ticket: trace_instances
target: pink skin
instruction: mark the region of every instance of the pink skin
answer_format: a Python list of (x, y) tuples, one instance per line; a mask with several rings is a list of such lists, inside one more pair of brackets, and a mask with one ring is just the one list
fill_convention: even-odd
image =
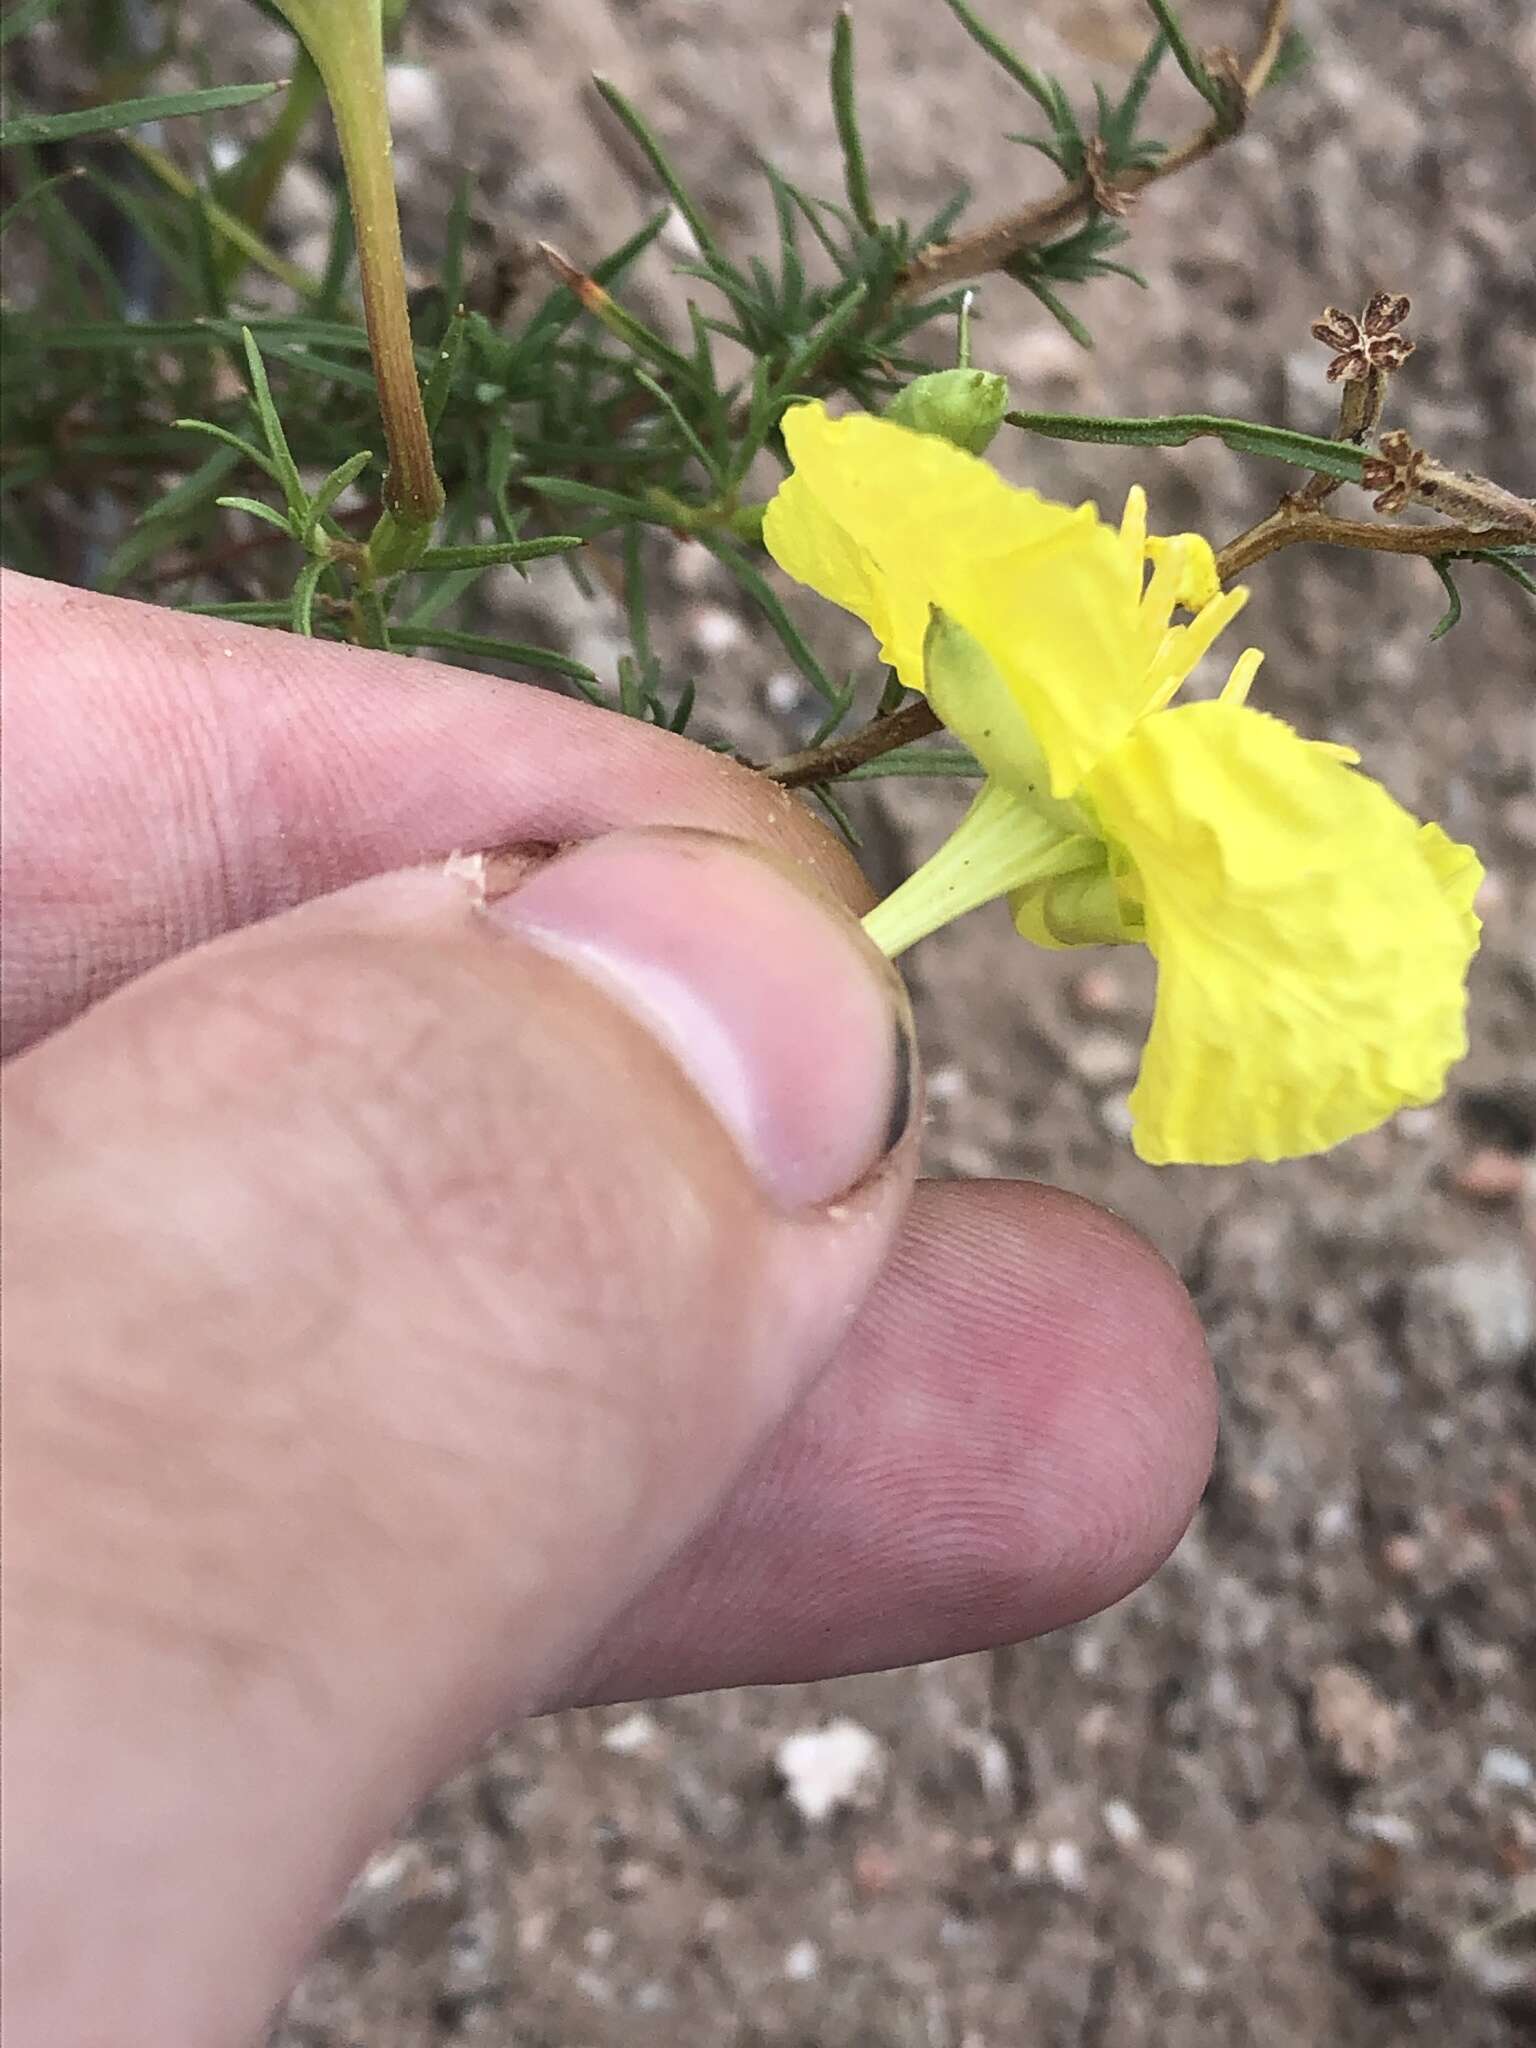
[[(783, 877), (793, 869), (857, 911), (869, 897), (849, 858), (796, 802), (695, 746), (514, 684), (167, 614), (12, 577), (4, 582), (6, 919), (8, 1412), (10, 1806), (7, 2002), (11, 2041), (235, 2043), (252, 2033), (367, 1846), (493, 1728), (551, 1705), (896, 1665), (1017, 1639), (1094, 1611), (1145, 1578), (1178, 1538), (1209, 1469), (1215, 1404), (1198, 1327), (1174, 1275), (1126, 1228), (1075, 1199), (1024, 1183), (912, 1186), (912, 1129), (883, 1168), (857, 1178), (885, 1143), (888, 990), (847, 923)], [(650, 999), (570, 964), (589, 942), (707, 988), (747, 1035), (766, 1017), (746, 1094), (735, 1074), (700, 1073), (736, 1143), (637, 1019)], [(454, 849), (582, 840), (626, 835), (539, 869), (479, 923), (462, 885), (429, 867)], [(768, 862), (712, 838), (652, 833), (659, 824), (747, 840)], [(802, 1016), (822, 1038), (814, 1048), (779, 1026)]]

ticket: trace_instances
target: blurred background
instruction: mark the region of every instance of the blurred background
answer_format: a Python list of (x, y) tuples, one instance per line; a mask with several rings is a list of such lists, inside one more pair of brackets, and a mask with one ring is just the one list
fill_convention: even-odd
[[(1444, 1101), (1319, 1160), (1243, 1170), (1148, 1169), (1129, 1152), (1126, 1108), (1152, 991), (1145, 958), (1026, 952), (996, 905), (927, 942), (908, 962), (930, 1076), (929, 1171), (1044, 1177), (1118, 1210), (1179, 1265), (1196, 1297), (1223, 1383), (1223, 1442), (1204, 1506), (1163, 1573), (1110, 1613), (1035, 1645), (877, 1677), (558, 1716), (502, 1742), (374, 1858), (272, 2036), (273, 2048), (606, 2048), (609, 2043), (844, 2048), (1386, 2048), (1409, 2041), (1506, 2048), (1536, 2027), (1536, 1168), (1536, 636), (1529, 602), (1489, 569), (1462, 572), (1463, 620), (1432, 644), (1446, 598), (1426, 562), (1292, 549), (1255, 568), (1243, 634), (1269, 651), (1255, 699), (1315, 736), (1350, 743), (1405, 804), (1476, 846), (1488, 869), (1469, 1054)], [(1262, 101), (1249, 134), (1136, 206), (1128, 256), (1150, 287), (1109, 279), (1080, 297), (1098, 346), (1084, 351), (1024, 289), (995, 276), (979, 287), (973, 353), (1029, 408), (1124, 414), (1201, 409), (1330, 433), (1337, 405), (1310, 322), (1379, 288), (1410, 292), (1416, 354), (1392, 387), (1389, 418), (1443, 460), (1536, 488), (1536, 15), (1526, 0), (1296, 0), (1311, 65)], [(390, 82), (409, 257), (429, 283), (456, 180), (470, 173), (478, 262), (516, 294), (538, 236), (591, 263), (654, 211), (655, 182), (588, 82), (609, 75), (649, 117), (734, 255), (770, 247), (758, 152), (817, 192), (841, 185), (826, 79), (834, 0), (414, 0)], [(1052, 169), (1005, 140), (1026, 109), (936, 0), (858, 0), (859, 103), (881, 208), (924, 217), (968, 184), (975, 222), (1052, 189)], [(699, 732), (759, 758), (803, 744), (819, 711), (710, 554), (682, 540), (657, 553), (653, 634), (667, 671), (700, 680)], [(1266, 512), (1295, 473), (1200, 442), (1181, 450), (1099, 450), (1004, 434), (994, 458), (1051, 495), (1118, 501), (1139, 477), (1159, 530), (1193, 526), (1219, 544)], [(987, 0), (985, 18), (1076, 94), (1136, 63), (1149, 29), (1138, 0)], [(486, 578), (488, 631), (564, 649), (608, 677), (627, 642), (621, 607), (545, 566)], [(859, 784), (848, 805), (874, 879), (889, 884), (942, 837), (966, 800), (953, 783)], [(323, 265), (330, 212), (327, 131), (284, 177), (271, 228), (285, 254)], [(292, 41), (241, 0), (217, 0), (208, 37), (219, 80), (281, 76)], [(674, 329), (686, 305), (676, 237), (625, 286), (626, 303)], [(1188, 0), (1185, 23), (1200, 43), (1253, 47), (1259, 0)], [(862, 630), (809, 600), (795, 614), (830, 670), (872, 661)], [(1153, 133), (1184, 133), (1202, 112), (1180, 80), (1158, 82)]]

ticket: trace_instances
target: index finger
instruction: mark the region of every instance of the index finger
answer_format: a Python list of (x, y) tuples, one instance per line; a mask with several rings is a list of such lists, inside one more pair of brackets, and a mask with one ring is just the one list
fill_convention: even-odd
[(698, 826), (780, 847), (856, 910), (873, 900), (851, 856), (799, 801), (752, 772), (685, 739), (538, 689), (432, 663), (178, 613), (7, 573), (0, 580), (8, 721), (4, 809), (5, 937), (0, 1017), (7, 1054), (49, 1031), (127, 979), (196, 943), (357, 879), (470, 847), (568, 841), (623, 827)]

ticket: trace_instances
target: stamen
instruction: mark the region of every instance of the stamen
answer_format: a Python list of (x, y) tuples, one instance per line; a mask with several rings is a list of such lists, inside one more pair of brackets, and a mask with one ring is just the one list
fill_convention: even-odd
[(1219, 702), (1237, 706), (1245, 704), (1253, 682), (1264, 659), (1263, 651), (1251, 646), (1238, 658), (1219, 696)]
[(1249, 594), (1245, 586), (1223, 593), (1201, 609), (1188, 624), (1167, 629), (1148, 665), (1148, 698), (1142, 715), (1166, 708), (1227, 624), (1243, 609)]
[(1148, 506), (1145, 490), (1139, 485), (1133, 485), (1127, 494), (1119, 532), (1131, 590), (1138, 602), (1141, 596), (1145, 574)]

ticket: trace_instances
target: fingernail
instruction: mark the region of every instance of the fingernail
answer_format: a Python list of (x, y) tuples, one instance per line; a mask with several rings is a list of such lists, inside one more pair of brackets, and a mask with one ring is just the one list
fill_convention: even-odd
[(712, 833), (665, 831), (617, 833), (558, 855), (499, 894), (488, 875), (486, 916), (574, 968), (632, 1013), (677, 1061), (727, 1130), (773, 1200), (787, 1210), (826, 1203), (863, 1180), (897, 1146), (912, 1120), (916, 1075), (910, 1012), (901, 982), (851, 918), (777, 859)]

